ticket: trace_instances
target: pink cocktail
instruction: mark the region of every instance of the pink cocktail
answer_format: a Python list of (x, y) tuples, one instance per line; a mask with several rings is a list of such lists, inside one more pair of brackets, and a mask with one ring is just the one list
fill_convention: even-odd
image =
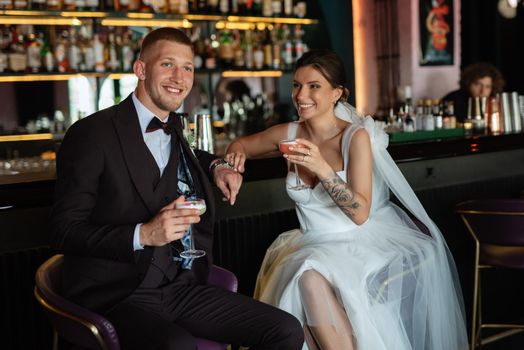
[[(279, 149), (283, 154), (292, 155), (302, 155), (302, 153), (298, 152), (291, 151), (289, 147), (293, 147), (295, 149), (304, 147), (293, 139), (290, 140), (283, 140), (279, 142)], [(289, 189), (296, 190), (302, 190), (310, 187), (302, 182), (299, 175), (297, 165), (295, 161), (293, 164), (295, 175), (295, 181), (297, 183), (293, 186), (288, 186)]]

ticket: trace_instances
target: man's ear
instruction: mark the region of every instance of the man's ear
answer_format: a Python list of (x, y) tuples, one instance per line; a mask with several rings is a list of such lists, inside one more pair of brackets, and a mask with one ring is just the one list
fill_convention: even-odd
[(138, 79), (143, 81), (146, 77), (145, 70), (145, 62), (139, 59), (138, 59), (134, 62), (133, 66), (133, 70)]

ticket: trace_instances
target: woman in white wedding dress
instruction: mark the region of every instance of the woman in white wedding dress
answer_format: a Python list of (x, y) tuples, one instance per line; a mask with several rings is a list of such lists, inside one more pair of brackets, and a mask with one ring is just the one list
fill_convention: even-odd
[[(238, 139), (228, 147), (226, 160), (242, 173), (245, 159), (276, 150), (281, 139), (296, 139), (300, 146), (293, 149), (294, 155), (285, 155), (289, 165), (297, 164), (299, 177), (310, 188), (299, 190), (291, 189), (295, 183), (295, 172), (287, 171), (288, 194), (295, 202), (301, 228), (281, 234), (268, 249), (258, 276), (255, 297), (289, 312), (302, 321), (306, 336), (305, 349), (414, 350), (443, 350), (466, 349), (467, 344), (462, 297), (452, 257), (441, 234), (424, 209), (386, 150), (388, 137), (369, 117), (363, 118), (346, 102), (345, 75), (343, 64), (335, 53), (325, 50), (311, 50), (297, 61), (293, 80), (292, 99), (300, 117), (300, 122), (278, 125), (259, 133)], [(396, 195), (418, 224), (389, 200), (390, 190)]]

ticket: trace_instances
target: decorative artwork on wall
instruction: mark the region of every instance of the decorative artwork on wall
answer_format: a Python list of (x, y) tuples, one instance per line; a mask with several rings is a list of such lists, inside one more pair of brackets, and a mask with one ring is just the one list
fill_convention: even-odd
[(453, 0), (419, 0), (419, 7), (420, 49), (419, 62), (420, 66), (453, 65), (454, 50), (453, 19)]

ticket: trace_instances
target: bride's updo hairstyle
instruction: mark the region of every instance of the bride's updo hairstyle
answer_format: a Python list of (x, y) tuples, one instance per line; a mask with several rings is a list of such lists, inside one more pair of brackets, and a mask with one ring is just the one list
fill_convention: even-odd
[(311, 66), (317, 70), (330, 84), (334, 88), (342, 88), (343, 90), (341, 97), (337, 102), (340, 101), (346, 102), (349, 96), (349, 90), (345, 87), (346, 81), (345, 69), (342, 61), (336, 53), (330, 50), (322, 49), (313, 49), (303, 54), (297, 61), (294, 70), (295, 73), (300, 67)]

